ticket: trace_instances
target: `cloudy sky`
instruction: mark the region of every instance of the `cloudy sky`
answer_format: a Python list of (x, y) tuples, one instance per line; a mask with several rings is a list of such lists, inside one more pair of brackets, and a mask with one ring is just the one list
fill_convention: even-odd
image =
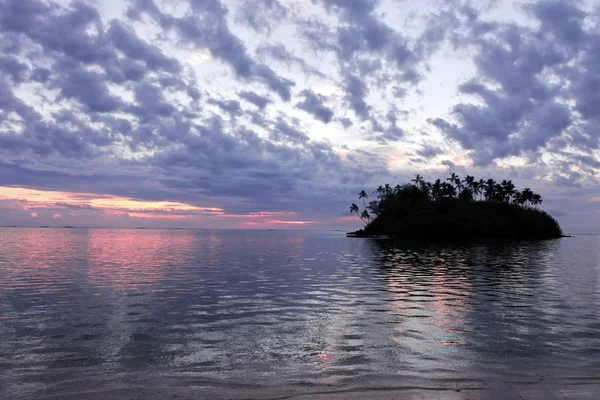
[(361, 225), (347, 211), (361, 189), (371, 191), (381, 183), (406, 183), (416, 172), (431, 180), (454, 173), (513, 180), (519, 188), (529, 187), (544, 196), (544, 208), (556, 216), (567, 232), (600, 232), (600, 5), (594, 1), (436, 0), (415, 2), (406, 0), (0, 0), (0, 224), (144, 227), (349, 229)]

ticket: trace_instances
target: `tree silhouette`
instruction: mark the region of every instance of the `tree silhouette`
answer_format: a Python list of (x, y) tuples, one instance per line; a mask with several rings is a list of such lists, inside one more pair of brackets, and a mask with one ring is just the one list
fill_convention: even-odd
[(447, 179), (428, 182), (419, 174), (405, 184), (397, 184), (393, 187), (388, 183), (378, 186), (370, 200), (365, 190), (360, 191), (358, 196), (364, 206), (362, 210), (354, 202), (350, 208), (350, 212), (357, 215), (365, 225), (364, 230), (356, 231), (356, 236), (387, 235), (407, 237), (490, 237), (555, 238), (563, 235), (558, 222), (538, 207), (543, 201), (540, 195), (526, 188), (519, 192), (511, 180), (502, 180), (498, 182), (493, 179), (478, 179), (468, 174), (462, 181), (456, 173), (451, 173)]
[(359, 199), (362, 199), (365, 210), (367, 207), (365, 201), (365, 199), (368, 199), (368, 196), (365, 190), (361, 190), (359, 194)]
[(499, 183), (492, 179), (477, 179), (473, 176), (467, 174), (463, 182), (456, 173), (452, 172), (444, 182), (439, 179), (432, 182), (426, 182), (420, 174), (415, 175), (409, 184), (392, 186), (388, 183), (378, 186), (374, 193), (376, 198), (367, 202), (368, 198), (366, 190), (361, 190), (358, 196), (364, 207), (362, 212), (354, 202), (350, 208), (350, 212), (360, 217), (367, 225), (380, 215), (389, 207), (399, 204), (404, 204), (410, 206), (432, 202), (456, 201), (465, 202), (475, 201), (501, 204), (503, 203), (526, 208), (533, 206), (537, 208), (543, 201), (540, 195), (533, 192), (529, 188), (525, 188), (522, 192), (518, 191), (511, 180), (503, 180)]

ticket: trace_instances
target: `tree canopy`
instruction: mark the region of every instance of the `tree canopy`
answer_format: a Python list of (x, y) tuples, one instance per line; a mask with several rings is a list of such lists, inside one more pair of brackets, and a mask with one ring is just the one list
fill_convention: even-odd
[[(439, 220), (440, 225), (433, 224), (430, 228), (450, 232), (450, 225), (463, 223), (471, 227), (456, 227), (458, 233), (476, 236), (481, 231), (487, 236), (509, 236), (554, 237), (562, 234), (556, 221), (537, 207), (543, 203), (542, 197), (528, 188), (519, 191), (511, 180), (496, 181), (492, 179), (482, 180), (469, 175), (462, 179), (454, 172), (445, 180), (436, 179), (432, 182), (425, 181), (421, 175), (417, 174), (411, 183), (393, 186), (389, 184), (381, 185), (374, 190), (370, 202), (367, 193), (363, 189), (359, 194), (363, 209), (353, 202), (350, 212), (358, 215), (365, 224), (365, 231), (372, 231), (386, 227), (385, 232), (403, 232), (401, 224), (414, 219), (415, 214), (421, 215), (423, 224), (432, 224), (431, 219)], [(500, 221), (497, 234), (492, 233), (493, 229), (476, 229), (473, 225), (489, 223), (489, 219)], [(509, 221), (517, 217), (535, 223), (540, 229), (533, 227), (527, 228), (521, 226), (523, 221)], [(393, 227), (389, 221), (392, 214), (397, 220)], [(419, 233), (423, 230), (419, 227), (414, 227)], [(429, 232), (429, 235), (437, 235), (439, 232)], [(480, 218), (488, 218), (487, 222)]]

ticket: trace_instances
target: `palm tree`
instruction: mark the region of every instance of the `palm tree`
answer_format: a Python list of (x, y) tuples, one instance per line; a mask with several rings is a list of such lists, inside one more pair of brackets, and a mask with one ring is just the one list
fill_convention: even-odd
[(488, 201), (492, 201), (495, 195), (495, 191), (496, 185), (495, 181), (493, 179), (489, 179), (485, 182), (484, 187), (484, 196), (487, 202)]
[(456, 185), (456, 189), (460, 189), (461, 183), (461, 181), (459, 177), (456, 173), (452, 172), (450, 176), (446, 180), (450, 182), (454, 185)]
[(432, 188), (432, 184), (429, 182), (424, 182), (426, 183), (422, 184), (422, 191), (424, 191), (426, 197), (429, 201)]
[(475, 177), (471, 176), (472, 175), (467, 175), (465, 178), (464, 182), (467, 189), (473, 189), (473, 184), (475, 181)]
[(515, 186), (512, 182), (511, 180), (503, 180), (501, 184), (503, 189), (503, 194), (505, 203), (506, 202), (510, 202), (510, 200), (514, 197), (515, 193)]
[(474, 197), (475, 200), (477, 200), (478, 196), (481, 192), (482, 186), (481, 187), (478, 181), (474, 181), (472, 184), (472, 190)]
[(410, 181), (413, 182), (414, 182), (417, 187), (421, 186), (421, 185), (424, 181), (420, 174), (417, 174), (413, 180)]
[(442, 184), (440, 179), (436, 179), (432, 185), (431, 190), (431, 194), (434, 201), (439, 199), (441, 196), (441, 194)]
[(360, 216), (361, 220), (365, 223), (366, 226), (370, 221), (370, 216), (367, 210), (365, 210), (367, 209), (363, 210)]
[(358, 216), (359, 207), (354, 203), (352, 203), (350, 207), (350, 213), (352, 214), (356, 213)]
[(541, 205), (543, 203), (543, 199), (542, 198), (539, 194), (535, 193), (533, 193), (532, 198), (532, 203), (537, 209), (537, 205)]
[(366, 208), (365, 198), (366, 199), (368, 199), (368, 196), (365, 190), (361, 190), (359, 194), (359, 199), (362, 199), (365, 210)]
[[(479, 179), (478, 183), (479, 189), (479, 193), (482, 195), (485, 189), (485, 184), (486, 184), (484, 180), (483, 179)], [(483, 196), (480, 196), (480, 200), (483, 197)]]
[(385, 191), (384, 187), (381, 185), (380, 184), (374, 192), (373, 190), (373, 193), (377, 193), (378, 197), (377, 195), (378, 198), (382, 198)]
[(393, 192), (393, 191), (389, 183), (386, 183), (384, 187), (385, 193), (386, 198), (391, 196)]
[(522, 205), (522, 195), (520, 191), (516, 190), (515, 190), (513, 195), (511, 203), (517, 205)]
[(456, 189), (453, 185), (449, 183), (443, 182), (442, 184), (441, 191), (442, 197), (444, 197), (451, 198), (456, 196)]
[(459, 198), (465, 201), (472, 201), (474, 197), (474, 188), (473, 184), (475, 183), (474, 180), (475, 179), (473, 176), (467, 175), (462, 183), (464, 183), (464, 185), (460, 184), (459, 189)]
[(529, 204), (533, 199), (533, 197), (534, 193), (532, 192), (530, 188), (525, 188), (522, 192), (522, 199), (525, 206), (528, 206)]

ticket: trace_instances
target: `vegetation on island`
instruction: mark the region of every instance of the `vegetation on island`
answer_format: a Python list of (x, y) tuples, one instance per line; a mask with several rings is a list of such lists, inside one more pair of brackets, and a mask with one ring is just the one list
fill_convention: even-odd
[(477, 179), (468, 175), (463, 179), (453, 172), (445, 181), (438, 179), (433, 182), (426, 182), (421, 175), (417, 175), (410, 183), (393, 187), (388, 184), (378, 187), (373, 193), (374, 198), (370, 199), (365, 190), (361, 191), (358, 196), (362, 209), (355, 202), (351, 205), (350, 212), (357, 215), (365, 224), (365, 228), (351, 234), (355, 236), (367, 236), (384, 235), (421, 238), (492, 237), (527, 238), (554, 238), (563, 236), (558, 221), (537, 207), (543, 203), (542, 197), (527, 187), (520, 192), (510, 180), (497, 181)]

